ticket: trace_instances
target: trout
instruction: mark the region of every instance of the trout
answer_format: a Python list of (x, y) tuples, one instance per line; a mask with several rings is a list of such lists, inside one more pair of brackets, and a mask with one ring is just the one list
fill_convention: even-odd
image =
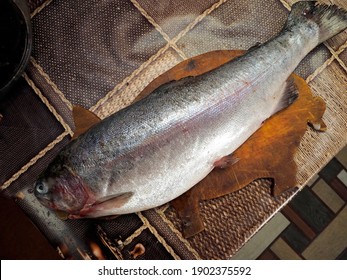
[(297, 94), (292, 82), (288, 78), (303, 58), (319, 44), (347, 28), (347, 12), (334, 5), (318, 4), (314, 1), (296, 2), (281, 33), (262, 45), (252, 48), (244, 55), (212, 71), (197, 77), (190, 77), (161, 86), (145, 98), (106, 118), (63, 148), (58, 155), (36, 181), (34, 193), (41, 203), (49, 208), (68, 213), (69, 218), (88, 218), (131, 213), (153, 208), (165, 204), (188, 190), (210, 173), (212, 169), (222, 163), (224, 158), (231, 154), (259, 128), (265, 120), (294, 101)]

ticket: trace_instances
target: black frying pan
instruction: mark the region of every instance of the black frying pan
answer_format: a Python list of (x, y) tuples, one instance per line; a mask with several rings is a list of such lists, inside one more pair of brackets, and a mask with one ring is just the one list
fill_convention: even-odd
[(30, 16), (26, 0), (0, 0), (0, 100), (8, 93), (10, 88), (13, 84), (22, 74), (28, 62), (30, 55), (32, 44), (32, 36), (30, 20)]

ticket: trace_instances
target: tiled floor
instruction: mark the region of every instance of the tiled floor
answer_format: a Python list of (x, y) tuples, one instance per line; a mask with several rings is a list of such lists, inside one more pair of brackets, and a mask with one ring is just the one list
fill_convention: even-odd
[(283, 210), (274, 216), (232, 259), (285, 259), (289, 260), (300, 259), (323, 259), (327, 260), (338, 259), (347, 259), (347, 146), (334, 158), (307, 184)]

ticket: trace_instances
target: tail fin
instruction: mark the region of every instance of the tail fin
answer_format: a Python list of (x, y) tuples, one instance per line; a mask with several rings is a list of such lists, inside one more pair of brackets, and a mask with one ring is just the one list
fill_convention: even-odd
[(319, 42), (321, 43), (337, 34), (347, 28), (347, 11), (334, 5), (319, 4), (315, 1), (300, 1), (293, 4), (292, 9), (288, 20), (287, 27), (300, 21), (313, 22), (317, 24), (319, 28)]

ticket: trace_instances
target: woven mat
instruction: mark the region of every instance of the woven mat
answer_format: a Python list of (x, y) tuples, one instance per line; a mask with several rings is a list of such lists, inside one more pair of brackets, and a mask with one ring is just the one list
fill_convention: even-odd
[[(201, 211), (206, 230), (186, 240), (181, 233), (181, 222), (173, 208), (168, 205), (140, 213), (125, 215), (113, 220), (93, 220), (61, 221), (38, 203), (32, 192), (32, 185), (38, 175), (58, 152), (69, 140), (74, 130), (71, 110), (73, 105), (81, 105), (103, 118), (129, 105), (144, 88), (155, 78), (183, 60), (208, 51), (222, 49), (245, 49), (271, 38), (281, 30), (293, 2), (280, 0), (252, 0), (247, 2), (239, 0), (172, 1), (132, 0), (93, 1), (73, 0), (60, 1), (28, 0), (32, 15), (34, 40), (33, 51), (28, 69), (8, 100), (0, 105), (0, 114), (4, 116), (0, 124), (0, 184), (3, 195), (20, 197), (18, 203), (64, 258), (96, 258), (95, 247), (102, 249), (104, 257), (114, 259), (131, 259), (135, 257), (134, 248), (140, 251), (137, 259), (227, 259), (234, 255), (256, 231), (295, 195), (295, 191), (286, 193), (276, 199), (270, 195), (270, 182), (264, 179), (256, 181), (239, 191), (226, 196), (201, 203)], [(342, 148), (347, 144), (347, 32), (344, 31), (310, 53), (295, 71), (307, 80), (314, 94), (321, 96), (328, 105), (324, 120), (328, 127), (327, 133), (318, 133), (309, 129), (303, 138), (296, 160), (299, 168), (297, 178), (300, 188)], [(343, 0), (329, 1), (347, 9), (347, 2)]]

